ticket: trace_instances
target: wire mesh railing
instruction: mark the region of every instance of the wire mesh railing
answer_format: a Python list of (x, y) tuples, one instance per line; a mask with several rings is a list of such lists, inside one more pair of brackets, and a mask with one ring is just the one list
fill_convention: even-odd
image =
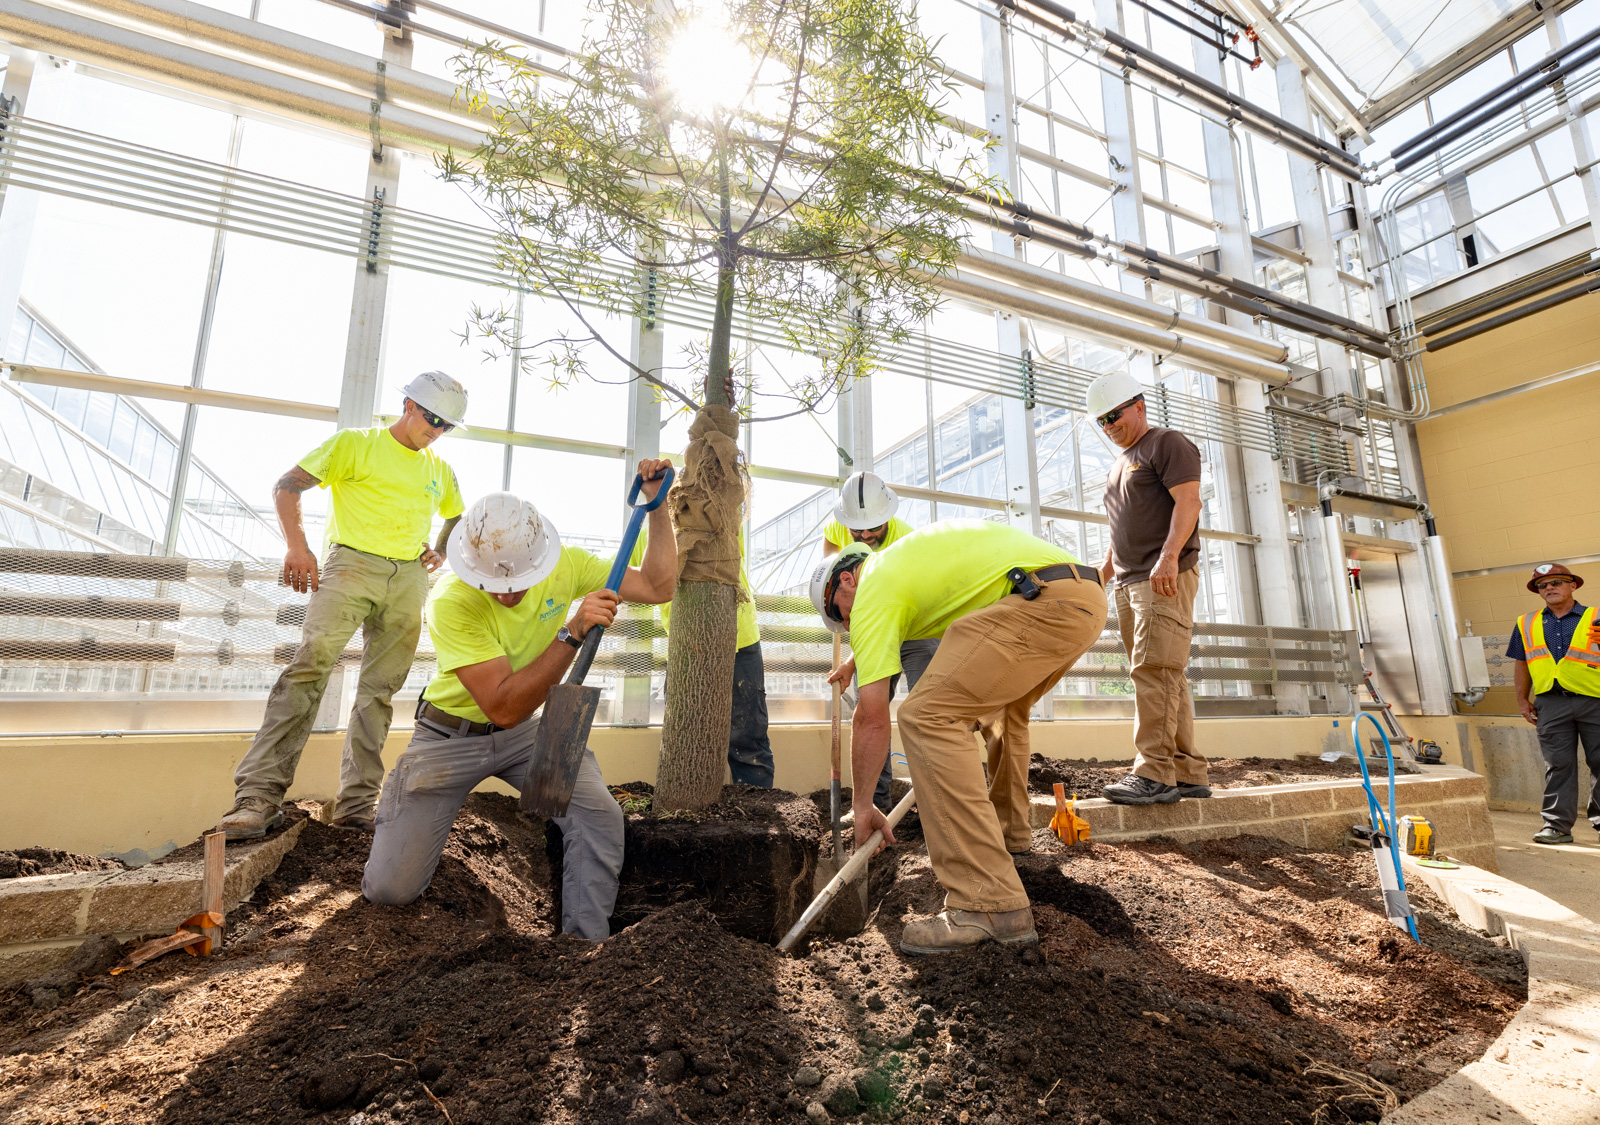
[[(58, 729), (78, 729), (68, 717), (75, 702), (116, 695), (160, 699), (204, 695), (261, 701), (298, 645), (308, 597), (284, 586), (276, 569), (237, 562), (54, 550), (0, 549), (0, 697), (47, 699), (63, 705)], [(1255, 693), (1275, 683), (1352, 685), (1360, 682), (1360, 663), (1350, 635), (1320, 630), (1203, 623), (1196, 626), (1188, 674), (1199, 696)], [(825, 719), (832, 639), (804, 597), (757, 596), (769, 697), (776, 722)], [(669, 637), (654, 606), (629, 606), (605, 638), (589, 681), (602, 688), (601, 723), (644, 725), (660, 721)], [(1129, 696), (1131, 690), (1121, 639), (1112, 627), (1055, 689), (1059, 697)], [(434, 653), (425, 633), (402, 697), (419, 692), (434, 670)], [(361, 642), (359, 631), (339, 661), (340, 669), (360, 664)]]

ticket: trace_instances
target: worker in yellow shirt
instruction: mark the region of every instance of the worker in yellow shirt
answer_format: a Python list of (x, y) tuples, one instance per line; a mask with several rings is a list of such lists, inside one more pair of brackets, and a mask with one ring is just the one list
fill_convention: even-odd
[[(774, 760), (768, 733), (769, 721), (764, 679), (764, 662), (756, 609), (745, 560), (745, 538), (742, 529), (739, 536), (741, 556), (740, 576), (741, 598), (737, 607), (737, 629), (728, 759), (731, 780), (735, 783), (771, 789), (774, 781)], [(640, 565), (648, 546), (649, 534), (647, 528), (642, 530), (630, 561), (630, 565)], [(663, 631), (670, 631), (670, 602), (658, 607)]]
[[(278, 480), (273, 496), (288, 548), (282, 574), (287, 586), (309, 593), (301, 643), (270, 692), (260, 730), (235, 772), (236, 803), (217, 825), (232, 840), (261, 837), (282, 820), (281, 804), (293, 778), (331, 673), (357, 629), (363, 632), (362, 662), (344, 747), (332, 824), (347, 829), (370, 832), (383, 774), (381, 753), (392, 719), (391, 698), (408, 677), (419, 639), (429, 574), (445, 561), (447, 539), (464, 509), (453, 469), (429, 447), (464, 419), (468, 394), (457, 380), (436, 370), (417, 376), (404, 389), (403, 415), (391, 426), (339, 431)], [(326, 557), (320, 566), (304, 535), (300, 495), (314, 486), (332, 490)], [(430, 549), (428, 538), (435, 514), (445, 518), (436, 542)]]
[[(664, 504), (648, 516), (654, 535), (641, 567), (625, 569), (618, 592), (604, 589), (611, 565), (585, 550), (562, 546), (557, 529), (530, 504), (509, 493), (493, 493), (475, 502), (452, 537), (449, 560), (452, 573), (439, 582), (429, 601), (428, 622), (438, 669), (419, 701), (413, 737), (385, 783), (361, 890), (368, 901), (399, 906), (416, 900), (431, 880), (455, 818), (471, 791), (490, 776), (521, 788), (541, 720), (533, 715), (568, 669), (590, 627), (611, 627), (620, 601), (659, 603), (671, 598), (677, 571), (674, 532)], [(605, 784), (592, 750), (584, 750), (566, 815), (554, 819), (563, 832), (562, 931), (594, 942), (607, 938), (624, 854), (624, 816)], [(638, 464), (646, 500), (655, 498), (668, 462), (647, 458)]]
[[(862, 471), (852, 474), (842, 486), (834, 518), (824, 529), (823, 558), (830, 558), (854, 541), (874, 551), (883, 549), (911, 534), (914, 528), (895, 516), (899, 502), (899, 496), (875, 473)], [(909, 691), (913, 690), (938, 648), (938, 639), (905, 640), (900, 649), (900, 664)], [(892, 760), (887, 757), (875, 787), (873, 799), (875, 806), (886, 812), (892, 807)], [(890, 680), (890, 699), (894, 697), (902, 674), (897, 672)]]
[[(894, 842), (886, 817), (866, 798), (890, 746), (889, 679), (899, 668), (900, 645), (906, 639), (943, 638), (926, 675), (899, 709), (898, 718), (930, 860), (947, 897), (944, 912), (905, 925), (900, 949), (915, 955), (949, 952), (986, 942), (1037, 942), (1031, 909), (1010, 854), (1031, 846), (1027, 780), (1030, 710), (1100, 637), (1108, 608), (1097, 569), (1081, 565), (1067, 552), (1008, 524), (970, 519), (935, 522), (876, 554), (857, 544), (824, 561), (812, 575), (811, 598), (830, 630), (850, 630), (854, 655), (832, 674), (830, 682), (858, 674), (862, 688), (850, 731), (856, 846), (878, 831)], [(987, 783), (971, 726), (982, 720), (989, 727)]]

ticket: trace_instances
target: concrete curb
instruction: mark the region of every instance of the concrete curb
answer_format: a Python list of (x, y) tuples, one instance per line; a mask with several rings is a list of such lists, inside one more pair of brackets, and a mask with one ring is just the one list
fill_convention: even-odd
[[(1212, 798), (1188, 800), (1169, 805), (1123, 806), (1098, 798), (1078, 801), (1077, 810), (1090, 824), (1094, 841), (1117, 842), (1165, 836), (1184, 843), (1250, 834), (1272, 837), (1313, 849), (1342, 849), (1352, 825), (1368, 822), (1367, 803), (1359, 779), (1335, 780), (1233, 789), (1216, 789)], [(1455, 766), (1424, 767), (1425, 773), (1401, 775), (1396, 780), (1397, 813), (1426, 815), (1434, 824), (1443, 852), (1493, 872), (1497, 869), (1493, 827), (1487, 806), (1488, 783), (1486, 778)], [(1052, 796), (1033, 796), (1030, 801), (1030, 821), (1034, 828), (1047, 828), (1055, 809)]]
[(1488, 871), (1465, 865), (1453, 871), (1422, 867), (1409, 857), (1402, 857), (1408, 881), (1421, 881), (1452, 907), (1465, 923), (1504, 936), (1523, 954), (1529, 970), (1529, 1000), (1482, 1057), (1383, 1119), (1389, 1125), (1600, 1125), (1600, 926), (1541, 894)]
[[(202, 860), (156, 864), (128, 871), (36, 876), (0, 881), (0, 988), (43, 974), (66, 961), (82, 942), (92, 935), (111, 935), (122, 941), (173, 932), (180, 921), (201, 910)], [(306, 821), (302, 818), (277, 834), (260, 841), (228, 846), (224, 889), (224, 910), (231, 910), (252, 893), (259, 882), (277, 868), (283, 857), (294, 847)]]

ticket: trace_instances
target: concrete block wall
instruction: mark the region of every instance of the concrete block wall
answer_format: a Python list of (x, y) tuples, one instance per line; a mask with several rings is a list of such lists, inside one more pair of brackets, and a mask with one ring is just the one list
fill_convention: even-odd
[[(152, 865), (137, 870), (35, 876), (0, 881), (0, 988), (36, 976), (64, 963), (81, 943), (90, 935), (111, 935), (122, 941), (173, 933), (180, 922), (202, 910), (203, 860), (185, 860)], [(295, 843), (306, 822), (302, 819), (278, 834), (258, 842), (232, 845), (228, 848), (224, 884), (224, 910), (231, 910), (250, 895), (261, 880), (273, 872)]]
[[(1240, 790), (1217, 789), (1210, 799), (1186, 800), (1173, 805), (1123, 806), (1101, 799), (1078, 801), (1076, 808), (1092, 827), (1092, 839), (1113, 842), (1166, 836), (1183, 843), (1249, 834), (1277, 838), (1299, 846), (1322, 850), (1344, 847), (1351, 825), (1369, 823), (1366, 797), (1359, 781), (1334, 781), (1259, 787)], [(1434, 824), (1439, 851), (1488, 871), (1498, 871), (1493, 828), (1488, 812), (1486, 779), (1462, 769), (1447, 766), (1427, 768), (1425, 774), (1396, 778), (1397, 815), (1424, 815)], [(1054, 814), (1053, 797), (1033, 797), (1030, 817), (1035, 828), (1045, 828)], [(1386, 800), (1386, 786), (1377, 786), (1379, 800)]]

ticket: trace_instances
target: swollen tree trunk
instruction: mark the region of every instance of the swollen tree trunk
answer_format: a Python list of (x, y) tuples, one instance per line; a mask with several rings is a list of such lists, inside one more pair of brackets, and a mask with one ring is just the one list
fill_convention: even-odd
[(744, 474), (737, 442), (739, 424), (728, 397), (736, 254), (732, 241), (726, 161), (722, 161), (722, 242), (706, 384), (706, 402), (691, 425), (683, 470), (671, 498), (679, 554), (678, 577), (672, 608), (665, 709), (654, 804), (659, 811), (698, 810), (714, 802), (720, 794), (729, 739), (741, 561), (738, 534), (744, 499)]

